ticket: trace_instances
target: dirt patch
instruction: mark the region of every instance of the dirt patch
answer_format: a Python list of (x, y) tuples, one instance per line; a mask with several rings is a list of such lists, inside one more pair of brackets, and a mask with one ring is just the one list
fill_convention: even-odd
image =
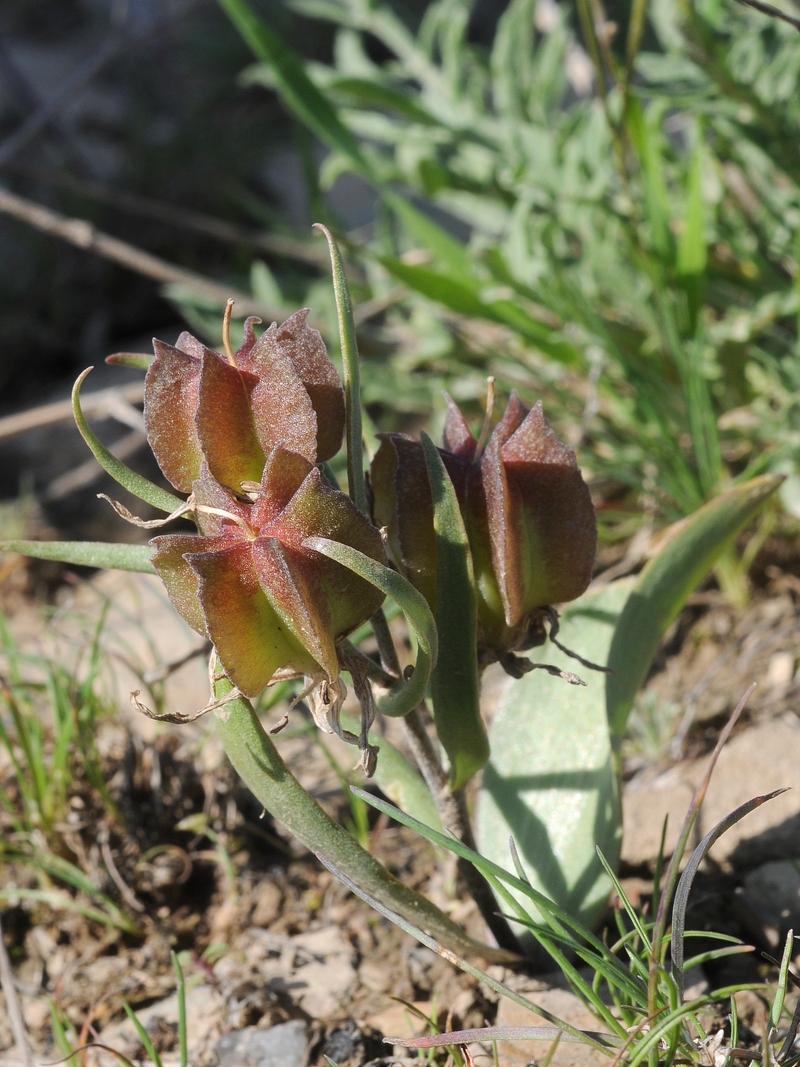
[[(45, 842), (34, 835), (18, 839), (23, 857), (0, 866), (0, 890), (19, 890), (1, 905), (4, 931), (37, 1055), (54, 1059), (48, 998), (65, 1014), (80, 1041), (103, 1040), (136, 1060), (144, 1054), (122, 1007), (125, 1000), (139, 1013), (166, 1063), (176, 1062), (177, 1004), (171, 952), (181, 952), (187, 971), (192, 1064), (211, 1067), (262, 1061), (264, 1035), (285, 1051), (285, 1067), (324, 1064), (326, 1055), (341, 1067), (403, 1062), (381, 1038), (422, 1032), (426, 1015), (442, 1026), (465, 1028), (495, 1023), (497, 998), (356, 901), (264, 813), (240, 784), (203, 720), (191, 727), (164, 727), (129, 712), (124, 697), (146, 666), (137, 634), (169, 634), (183, 651), (186, 635), (160, 627), (163, 598), (154, 600), (151, 579), (103, 575), (68, 592), (45, 636), (29, 602), (15, 617), (23, 646), (75, 647), (84, 631), (72, 622), (92, 605), (105, 604), (116, 666), (108, 703), (121, 709), (98, 726), (96, 742), (114, 812), (84, 775), (72, 782), (66, 815), (46, 846), (87, 874), (100, 899), (80, 898), (102, 911), (104, 898), (128, 918), (131, 930), (31, 898), (29, 891), (54, 890), (64, 895), (63, 883), (21, 859)], [(745, 722), (731, 742), (733, 779), (747, 778), (747, 744), (768, 751), (759, 733), (786, 736), (778, 747), (795, 762), (799, 580), (774, 569), (747, 609), (737, 612), (712, 591), (697, 595), (678, 621), (649, 679), (639, 710), (677, 706), (678, 712), (662, 718), (658, 761), (635, 749), (628, 754), (627, 800), (657, 829), (665, 809), (673, 820), (682, 817), (696, 770), (718, 733), (719, 724), (751, 680), (761, 680)], [(786, 857), (790, 842), (768, 856), (731, 847), (723, 867), (711, 865), (698, 879), (689, 922), (696, 927), (751, 938), (770, 950), (792, 916), (791, 885), (781, 915), (765, 915), (752, 904), (763, 881), (782, 873), (762, 866)], [(416, 836), (370, 811), (369, 848), (403, 881), (425, 892), (480, 937), (480, 920), (458, 881), (454, 863)], [(341, 823), (351, 817), (330, 764), (305, 733), (280, 737), (281, 752), (306, 786)], [(654, 852), (648, 844), (622, 868), (629, 891), (644, 901), (651, 890)], [(752, 957), (743, 964), (729, 961), (700, 977), (715, 983), (755, 976), (758, 966)], [(201, 700), (204, 669), (197, 661), (177, 687), (162, 695), (167, 702), (188, 691)], [(0, 762), (0, 783), (15, 801), (13, 766)], [(659, 807), (669, 775), (688, 784)], [(10, 1027), (0, 1012), (0, 1051), (12, 1046)], [(0, 819), (5, 840), (12, 840), (17, 828), (6, 813)], [(646, 780), (655, 788), (634, 795)], [(345, 767), (350, 753), (335, 750)], [(722, 776), (714, 784), (725, 795)]]

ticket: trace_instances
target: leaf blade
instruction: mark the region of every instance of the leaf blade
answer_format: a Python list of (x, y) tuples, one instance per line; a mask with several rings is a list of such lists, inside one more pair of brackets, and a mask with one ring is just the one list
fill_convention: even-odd
[(142, 545), (81, 541), (50, 542), (27, 540), (12, 540), (0, 542), (0, 552), (12, 552), (39, 559), (68, 563), (74, 565), (127, 571), (150, 574), (156, 573), (151, 561), (153, 550), (149, 545)]

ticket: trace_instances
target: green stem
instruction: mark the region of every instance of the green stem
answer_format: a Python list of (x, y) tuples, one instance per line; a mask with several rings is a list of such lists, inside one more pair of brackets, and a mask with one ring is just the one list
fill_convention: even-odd
[(317, 222), (314, 227), (322, 232), (328, 242), (331, 259), (334, 291), (336, 303), (343, 364), (346, 422), (346, 446), (349, 496), (364, 514), (368, 514), (365, 477), (364, 473), (359, 362), (355, 324), (350, 294), (343, 263), (336, 243), (329, 229)]
[[(471, 956), (477, 955), (494, 962), (509, 962), (515, 958), (511, 953), (484, 945), (471, 938), (425, 897), (398, 881), (321, 808), (290, 772), (248, 701), (240, 697), (229, 702), (216, 712), (218, 731), (225, 750), (235, 769), (260, 803), (276, 818), (281, 821), (302, 844), (312, 852), (322, 854), (344, 872), (366, 892), (416, 925), (421, 926), (451, 950)], [(219, 700), (231, 693), (232, 685), (225, 677), (215, 682), (215, 695)]]

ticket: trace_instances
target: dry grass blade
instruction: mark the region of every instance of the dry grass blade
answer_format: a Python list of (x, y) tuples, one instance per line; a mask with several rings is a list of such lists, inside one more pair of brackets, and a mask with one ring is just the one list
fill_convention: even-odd
[[(510, 1027), (497, 1026), (470, 1029), (412, 1038), (385, 1038), (385, 1042), (402, 1047), (422, 1049), (475, 1042), (529, 1040), (544, 1040), (551, 1041), (558, 1040), (577, 1043), (582, 1040), (566, 1033), (558, 1027)], [(599, 1040), (603, 1040), (609, 1036), (602, 1032), (584, 1031), (584, 1033)]]
[(718, 822), (701, 841), (693, 852), (682, 874), (675, 893), (673, 908), (673, 929), (671, 943), (671, 956), (673, 963), (673, 972), (678, 991), (682, 999), (684, 984), (685, 921), (688, 898), (696, 874), (702, 861), (714, 843), (729, 829), (756, 808), (787, 791), (785, 787), (768, 794), (756, 797), (741, 805)]
[(612, 1058), (614, 1051), (621, 1043), (621, 1039), (610, 1033), (596, 1034), (578, 1029), (494, 979), (490, 975), (471, 964), (440, 944), (433, 938), (369, 895), (318, 851), (316, 855), (321, 863), (352, 892), (383, 916), (412, 936), (419, 942), (490, 988), (534, 1014), (544, 1018), (565, 1035), (571, 1035), (572, 1040), (586, 1045)]
[(756, 687), (754, 682), (746, 691), (722, 731), (710, 759), (706, 772), (696, 790), (689, 807), (674, 851), (667, 868), (652, 937), (652, 954), (648, 990), (648, 1006), (650, 1015), (656, 1013), (658, 975), (661, 964), (660, 955), (666, 928), (668, 910), (673, 900), (679, 876), (680, 864), (718, 759), (749, 698)]

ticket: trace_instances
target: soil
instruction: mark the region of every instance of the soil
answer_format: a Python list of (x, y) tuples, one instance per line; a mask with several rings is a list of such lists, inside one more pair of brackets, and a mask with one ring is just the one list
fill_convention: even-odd
[[(414, 1062), (415, 1053), (386, 1045), (382, 1039), (425, 1030), (417, 1012), (450, 1029), (490, 1025), (498, 1019), (498, 998), (355, 900), (258, 807), (236, 778), (204, 720), (191, 727), (160, 726), (122, 707), (98, 726), (97, 745), (116, 815), (80, 774), (71, 785), (65, 819), (49, 837), (49, 848), (76, 865), (128, 916), (134, 928), (129, 933), (44, 903), (6, 897), (0, 915), (35, 1055), (54, 1060), (50, 1002), (70, 1021), (80, 1042), (100, 1041), (138, 1062), (146, 1056), (124, 1013), (124, 1001), (140, 1013), (165, 1064), (177, 1062), (175, 984), (170, 952), (180, 952), (188, 978), (191, 1063), (199, 1067), (228, 1064), (224, 1034), (251, 1036), (295, 1021), (301, 1041), (300, 1067), (333, 1061), (341, 1067)], [(670, 632), (643, 694), (625, 768), (628, 790), (642, 777), (689, 766), (708, 753), (737, 699), (754, 679), (760, 682), (737, 733), (795, 717), (800, 679), (797, 642), (800, 584), (794, 559), (777, 559), (761, 556), (750, 605), (737, 611), (711, 586), (695, 595)], [(2, 585), (4, 607), (24, 648), (42, 638), (43, 608), (35, 596), (57, 585), (58, 625), (45, 628), (45, 644), (69, 631), (71, 616), (104, 598), (118, 607), (124, 598), (108, 574), (63, 584), (64, 573), (35, 565), (7, 567)], [(478, 936), (486, 936), (449, 859), (370, 809), (369, 848), (400, 879), (426, 893)], [(710, 864), (698, 876), (688, 923), (743, 938), (774, 954), (782, 922), (759, 913), (743, 886), (757, 865), (751, 856), (746, 870)], [(328, 760), (306, 731), (280, 739), (291, 768), (337, 819), (346, 824), (351, 814)], [(755, 955), (711, 967), (698, 979), (714, 985), (762, 976), (763, 966)], [(622, 866), (623, 883), (632, 897), (645, 901), (652, 890), (655, 853)], [(48, 883), (27, 863), (7, 863), (0, 867), (0, 889), (40, 889)], [(0, 1064), (12, 1063), (13, 1038), (7, 1014), (0, 1015)], [(15, 799), (14, 767), (0, 761), (0, 785)], [(504, 1063), (523, 1064), (532, 1050), (510, 1049)], [(96, 1050), (83, 1058), (88, 1065), (116, 1062)], [(13, 832), (11, 817), (0, 814), (3, 836)], [(475, 1064), (492, 1063), (476, 1045)], [(350, 752), (333, 749), (346, 768)], [(31, 848), (41, 848), (45, 838), (34, 835)], [(276, 720), (283, 714), (280, 705), (268, 713)], [(760, 1000), (748, 1008), (756, 1018)]]

